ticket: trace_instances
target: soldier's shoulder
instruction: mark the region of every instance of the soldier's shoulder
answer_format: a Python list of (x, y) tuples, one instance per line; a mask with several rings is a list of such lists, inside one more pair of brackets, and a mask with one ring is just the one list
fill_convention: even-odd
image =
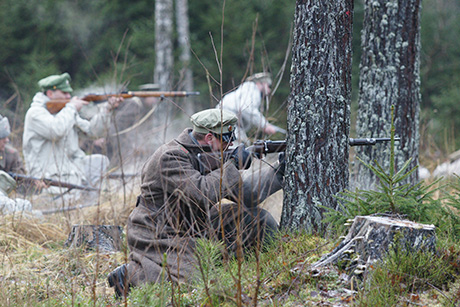
[(17, 149), (12, 146), (8, 144), (5, 147), (5, 152), (8, 154), (17, 154), (20, 152)]

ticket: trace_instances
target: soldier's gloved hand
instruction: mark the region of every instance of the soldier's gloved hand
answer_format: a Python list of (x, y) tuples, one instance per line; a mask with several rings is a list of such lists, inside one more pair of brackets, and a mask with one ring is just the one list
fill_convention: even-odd
[(251, 166), (252, 160), (252, 154), (250, 151), (246, 150), (243, 144), (241, 144), (232, 151), (231, 158), (236, 166), (239, 170), (246, 169), (247, 169)]
[(283, 183), (284, 177), (286, 163), (285, 158), (285, 152), (280, 152), (278, 156), (278, 160), (279, 164), (277, 168), (276, 169), (276, 175), (279, 181)]

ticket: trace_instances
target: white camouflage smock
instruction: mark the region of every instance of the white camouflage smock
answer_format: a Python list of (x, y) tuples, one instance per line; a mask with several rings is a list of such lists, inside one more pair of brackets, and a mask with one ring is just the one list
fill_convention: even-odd
[(268, 122), (261, 111), (262, 94), (255, 82), (248, 81), (243, 83), (235, 90), (225, 95), (222, 100), (217, 106), (216, 108), (221, 108), (233, 112), (238, 118), (238, 126), (237, 137), (243, 142), (247, 140), (246, 134), (252, 127), (262, 131)]
[(50, 100), (45, 94), (38, 92), (34, 97), (31, 105), (26, 114), (23, 139), (23, 153), (27, 171), (30, 176), (42, 178), (49, 178), (75, 184), (95, 184), (108, 164), (108, 158), (102, 155), (86, 155), (79, 147), (78, 129), (90, 136), (99, 137), (103, 135), (110, 120), (110, 114), (106, 112), (99, 112), (88, 121), (80, 117), (74, 105), (68, 104), (56, 114), (51, 114), (46, 108), (46, 102)]

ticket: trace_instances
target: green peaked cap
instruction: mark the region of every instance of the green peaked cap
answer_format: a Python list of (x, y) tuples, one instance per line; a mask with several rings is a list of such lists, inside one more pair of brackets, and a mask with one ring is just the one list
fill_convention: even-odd
[(237, 122), (237, 118), (235, 114), (229, 111), (218, 109), (207, 109), (194, 114), (191, 117), (191, 121), (193, 125), (193, 129), (195, 132), (202, 133), (206, 134), (210, 132), (217, 134), (221, 134), (232, 133), (236, 126)]
[(71, 93), (73, 90), (70, 84), (71, 77), (68, 73), (64, 73), (60, 75), (52, 75), (42, 79), (38, 81), (38, 85), (42, 91), (53, 90), (60, 90), (64, 92)]

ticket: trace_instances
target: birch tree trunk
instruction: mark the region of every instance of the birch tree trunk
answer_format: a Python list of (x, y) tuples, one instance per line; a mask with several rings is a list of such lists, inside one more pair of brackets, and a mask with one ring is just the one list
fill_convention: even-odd
[[(180, 52), (179, 59), (181, 67), (180, 71), (178, 90), (185, 91), (194, 91), (193, 79), (193, 75), (190, 66), (191, 55), (189, 43), (190, 39), (189, 30), (188, 5), (188, 0), (176, 0), (176, 18), (178, 41), (178, 45)], [(186, 113), (190, 115), (194, 113), (193, 102), (193, 97), (187, 97), (184, 108)]]
[[(173, 67), (174, 63), (173, 52), (173, 0), (155, 0), (155, 49), (156, 57), (154, 73), (154, 83), (158, 84), (161, 91), (167, 91), (172, 90), (173, 80)], [(163, 134), (156, 136), (156, 140), (161, 144), (167, 141), (167, 129), (169, 125), (171, 109), (172, 109), (166, 98), (165, 101), (161, 101), (156, 110), (155, 116), (153, 118), (155, 125), (159, 127)]]
[(324, 228), (322, 222), (323, 209), (319, 205), (336, 208), (338, 202), (334, 196), (348, 186), (348, 160), (349, 150), (348, 143), (351, 91), (351, 81), (353, 0), (297, 0), (296, 6), (291, 79), (290, 81), (291, 91), (288, 110), (288, 132), (286, 154), (286, 165), (283, 208), (281, 220), (281, 227), (293, 230), (305, 229), (310, 232), (321, 232)]
[[(408, 159), (412, 157), (411, 168), (418, 164), (419, 146), (419, 117), (421, 97), (420, 92), (419, 64), (420, 52), (420, 0), (365, 0), (365, 12), (362, 36), (362, 55), (360, 65), (359, 95), (357, 125), (356, 129), (358, 137), (389, 137), (391, 124), (391, 105), (395, 105), (395, 134), (402, 139), (395, 147), (395, 165), (398, 171)], [(374, 159), (387, 171), (389, 166), (389, 144), (378, 144), (374, 146), (355, 147), (357, 156), (367, 163), (374, 164)], [(352, 178), (352, 186), (364, 189), (375, 189), (378, 178), (362, 164), (356, 161)], [(404, 183), (416, 183), (418, 179), (418, 173), (414, 172)]]
[(155, 47), (156, 57), (154, 75), (154, 82), (157, 83), (162, 91), (171, 90), (173, 79), (173, 64), (174, 66), (173, 54), (173, 0), (155, 0)]

